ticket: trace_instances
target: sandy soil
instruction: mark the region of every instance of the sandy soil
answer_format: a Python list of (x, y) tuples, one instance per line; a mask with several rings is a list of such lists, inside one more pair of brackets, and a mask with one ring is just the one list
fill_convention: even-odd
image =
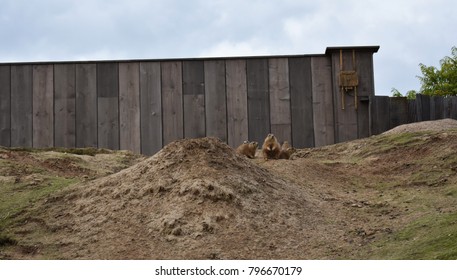
[[(448, 130), (430, 135), (421, 135), (405, 141), (387, 137), (399, 132), (428, 130), (432, 126), (427, 123), (399, 127), (383, 135), (320, 148), (298, 150), (291, 160), (276, 160), (250, 159), (237, 155), (233, 149), (216, 138), (191, 139), (176, 141), (168, 145), (155, 155), (117, 173), (81, 183), (52, 195), (25, 216), (23, 223), (16, 228), (16, 234), (27, 240), (33, 240), (33, 250), (11, 250), (4, 256), (12, 258), (115, 259), (345, 259), (368, 258), (374, 249), (371, 244), (399, 230), (405, 224), (415, 219), (418, 215), (406, 200), (409, 190), (416, 188), (433, 192), (436, 185), (456, 184), (456, 177), (453, 162), (439, 167), (445, 171), (431, 180), (418, 180), (414, 174), (428, 170), (428, 165), (418, 164), (419, 160), (454, 155), (457, 148), (457, 132)], [(445, 120), (433, 125), (442, 128), (457, 127), (457, 121)], [(65, 163), (50, 160), (47, 164), (58, 168)], [(67, 170), (75, 174), (83, 172), (77, 168)], [(447, 210), (454, 211), (454, 205)]]

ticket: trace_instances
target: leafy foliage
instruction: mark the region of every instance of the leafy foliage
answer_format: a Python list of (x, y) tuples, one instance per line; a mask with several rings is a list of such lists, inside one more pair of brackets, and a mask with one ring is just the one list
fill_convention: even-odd
[(421, 90), (422, 94), (429, 95), (449, 96), (453, 96), (457, 95), (457, 48), (455, 45), (452, 49), (452, 55), (444, 57), (440, 62), (440, 69), (433, 66), (427, 66), (422, 63), (419, 65), (423, 76), (418, 76), (421, 83)]
[(393, 97), (401, 97), (405, 96), (409, 99), (415, 99), (415, 95), (419, 93), (432, 96), (457, 96), (457, 47), (453, 46), (451, 52), (451, 56), (447, 56), (440, 60), (440, 66), (439, 68), (432, 66), (427, 66), (423, 64), (419, 64), (422, 76), (417, 76), (421, 83), (420, 93), (414, 90), (410, 90), (404, 95), (393, 87), (391, 91)]

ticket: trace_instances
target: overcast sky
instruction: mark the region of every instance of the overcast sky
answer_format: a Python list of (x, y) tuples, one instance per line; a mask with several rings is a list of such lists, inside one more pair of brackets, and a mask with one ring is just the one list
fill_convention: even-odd
[(66, 61), (72, 60), (135, 59), (260, 55), (323, 54), (327, 46), (380, 45), (380, 50), (374, 56), (376, 95), (390, 95), (392, 86), (403, 92), (412, 89), (419, 90), (420, 84), (416, 76), (420, 74), (418, 63), (438, 66), (440, 59), (451, 53), (451, 47), (457, 44), (457, 0), (362, 1), (348, 0), (343, 1), (329, 0), (285, 0), (281, 1), (265, 0), (127, 0), (0, 0), (0, 62)]

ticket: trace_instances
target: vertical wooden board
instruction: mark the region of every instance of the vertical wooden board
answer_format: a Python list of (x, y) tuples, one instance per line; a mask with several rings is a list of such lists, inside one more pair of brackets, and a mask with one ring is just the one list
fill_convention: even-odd
[(430, 97), (426, 95), (418, 94), (417, 93), (416, 97), (417, 121), (426, 121), (430, 120)]
[(25, 147), (31, 147), (33, 144), (33, 116), (32, 73), (32, 65), (13, 65), (11, 68), (11, 146), (16, 147), (22, 146)]
[(120, 146), (119, 143), (119, 96), (118, 63), (99, 63), (97, 66), (97, 92), (98, 132), (98, 147), (102, 148), (106, 148), (114, 150), (118, 150)]
[(417, 117), (416, 114), (417, 112), (416, 105), (417, 107), (416, 100), (408, 100), (408, 123), (412, 123), (417, 121)]
[(182, 65), (183, 70), (183, 83), (184, 121), (184, 137), (189, 138), (193, 138), (204, 137), (206, 132), (205, 123), (205, 107), (204, 84), (204, 65), (203, 61), (184, 61)]
[(140, 92), (139, 63), (119, 63), (119, 111), (120, 133), (120, 149), (127, 150), (137, 153), (141, 153), (140, 116)]
[(372, 126), (371, 130), (373, 135), (377, 135), (390, 129), (390, 100), (388, 96), (374, 96), (372, 99)]
[[(373, 58), (373, 53), (371, 52), (358, 51), (355, 56), (356, 62), (356, 66), (355, 70), (357, 71), (358, 80), (359, 84), (357, 90), (358, 96), (362, 97), (365, 96), (374, 96), (375, 87), (374, 86)], [(352, 70), (348, 68), (347, 70)]]
[[(338, 143), (353, 140), (358, 138), (358, 122), (357, 111), (355, 107), (354, 89), (347, 92), (342, 91), (339, 85), (340, 59), (340, 52), (336, 52), (332, 54), (333, 88), (334, 97), (335, 127), (335, 141)], [(352, 55), (352, 51), (343, 51), (343, 65), (342, 70), (353, 70)]]
[(227, 139), (227, 113), (226, 90), (226, 81), (225, 64), (224, 60), (212, 60), (210, 61), (205, 61), (204, 67), (205, 71), (205, 97), (206, 119), (206, 135), (217, 137), (226, 143)]
[(451, 98), (450, 111), (450, 118), (455, 119), (457, 120), (457, 96), (451, 96), (453, 97), (449, 97)]
[(247, 89), (246, 66), (246, 60), (226, 60), (226, 84), (227, 106), (227, 124), (228, 142), (231, 147), (236, 147), (248, 139), (248, 122)]
[(287, 58), (272, 58), (268, 60), (269, 66), (269, 88), (270, 110), (271, 132), (281, 141), (287, 141), (292, 144), (293, 144), (291, 132), (292, 129), (291, 124), (291, 100), (289, 78), (289, 63)]
[(76, 84), (75, 86), (76, 69), (74, 64), (56, 64), (54, 67), (54, 84), (55, 88), (54, 91), (54, 114), (55, 118), (54, 125), (54, 130), (55, 136), (54, 138), (56, 147), (76, 147)]
[(11, 144), (11, 83), (11, 77), (10, 66), (0, 66), (0, 146), (4, 146), (9, 147)]
[[(334, 129), (334, 115), (333, 102), (332, 79), (331, 59), (323, 56), (321, 57), (314, 57), (311, 59), (312, 69), (312, 99), (313, 125), (315, 144), (316, 147), (333, 144), (335, 143)], [(293, 118), (292, 127), (296, 128), (296, 122)], [(297, 109), (299, 114), (302, 111), (299, 106)], [(293, 102), (291, 106), (295, 106)], [(299, 121), (297, 125), (301, 125)]]
[(140, 114), (141, 124), (141, 153), (148, 155), (152, 155), (159, 151), (162, 147), (162, 114), (161, 83), (160, 62), (142, 62), (140, 65), (140, 100), (141, 110)]
[(248, 122), (249, 140), (262, 143), (266, 136), (271, 131), (270, 122), (270, 111), (268, 85), (268, 59), (247, 59), (247, 82), (248, 104)]
[(370, 128), (369, 103), (368, 96), (358, 100), (357, 120), (358, 130), (358, 138), (362, 138), (369, 137), (370, 135)]
[(183, 112), (182, 79), (182, 63), (179, 61), (172, 61), (168, 62), (161, 62), (162, 83), (162, 100), (163, 122), (163, 144), (165, 145), (175, 140), (183, 138)]
[(97, 102), (97, 64), (76, 64), (76, 80), (75, 84), (76, 90), (76, 147), (98, 147), (98, 139)]
[[(433, 96), (431, 99), (431, 118), (432, 120), (436, 120), (443, 119), (444, 113), (444, 97), (440, 96)], [(433, 110), (433, 114), (432, 112)]]
[(443, 113), (442, 117), (443, 119), (448, 118), (450, 118), (451, 102), (451, 101), (450, 97), (444, 97), (443, 100)]
[(50, 147), (54, 146), (54, 88), (53, 65), (35, 65), (33, 68), (33, 147), (41, 148), (44, 147)]
[(390, 123), (389, 128), (393, 128), (400, 125), (405, 124), (408, 122), (408, 113), (407, 115), (408, 107), (408, 102), (406, 97), (392, 97), (388, 100), (390, 101), (390, 106), (389, 110), (390, 114)]
[[(304, 57), (302, 58), (289, 58), (289, 65), (290, 87), (291, 118), (292, 140), (292, 145), (298, 148), (311, 147), (315, 147), (314, 134), (313, 97), (313, 74), (311, 68), (311, 57)], [(323, 77), (314, 76), (318, 80)]]

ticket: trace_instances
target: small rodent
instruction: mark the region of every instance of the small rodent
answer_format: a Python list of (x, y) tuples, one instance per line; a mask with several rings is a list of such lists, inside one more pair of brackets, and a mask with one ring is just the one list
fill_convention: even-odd
[(297, 150), (291, 146), (288, 142), (289, 141), (284, 141), (282, 145), (280, 154), (279, 158), (282, 159), (290, 159), (291, 155)]
[(274, 135), (275, 134), (268, 134), (264, 141), (262, 148), (262, 150), (263, 156), (265, 160), (270, 159), (278, 159), (280, 155), (281, 151), (281, 147), (277, 139)]
[(253, 142), (244, 141), (242, 144), (237, 147), (236, 151), (238, 154), (247, 156), (247, 157), (252, 159), (255, 158), (255, 154), (258, 146), (258, 142), (252, 141)]

